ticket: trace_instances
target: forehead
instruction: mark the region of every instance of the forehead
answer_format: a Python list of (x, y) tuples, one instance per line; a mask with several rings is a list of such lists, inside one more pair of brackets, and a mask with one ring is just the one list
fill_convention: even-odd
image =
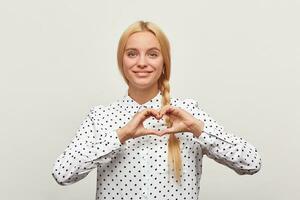
[(130, 48), (145, 49), (156, 47), (159, 49), (160, 49), (160, 45), (158, 40), (155, 35), (148, 31), (144, 31), (142, 32), (138, 32), (131, 35), (128, 39), (126, 45), (126, 49)]

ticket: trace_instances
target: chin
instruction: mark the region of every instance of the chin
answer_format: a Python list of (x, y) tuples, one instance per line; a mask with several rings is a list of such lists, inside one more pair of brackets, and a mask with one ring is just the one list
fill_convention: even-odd
[(154, 86), (154, 83), (149, 81), (136, 81), (131, 85), (134, 85), (134, 87), (142, 89), (150, 88), (153, 84)]
[(135, 86), (136, 88), (145, 89), (151, 87), (151, 84), (143, 84), (141, 83), (137, 84), (136, 82)]

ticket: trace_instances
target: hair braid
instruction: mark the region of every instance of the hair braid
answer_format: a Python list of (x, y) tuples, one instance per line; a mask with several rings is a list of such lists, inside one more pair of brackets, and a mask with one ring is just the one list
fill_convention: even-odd
[[(175, 135), (175, 133), (171, 133), (169, 134), (168, 145), (168, 163), (171, 163), (171, 169), (174, 169), (175, 173), (176, 180), (180, 182), (180, 173), (182, 169), (182, 163), (180, 149), (180, 141)], [(161, 87), (162, 97), (162, 107), (167, 106), (165, 105), (170, 105), (170, 87), (169, 82), (167, 79), (163, 79)], [(165, 120), (166, 124), (168, 128), (172, 126), (172, 122), (170, 118), (167, 116), (166, 115)]]

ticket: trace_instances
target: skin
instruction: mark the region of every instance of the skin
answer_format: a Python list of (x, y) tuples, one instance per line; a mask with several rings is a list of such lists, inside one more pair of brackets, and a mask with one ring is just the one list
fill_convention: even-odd
[[(123, 67), (124, 73), (129, 82), (128, 95), (138, 103), (142, 104), (153, 98), (159, 92), (158, 85), (158, 80), (162, 73), (163, 67), (163, 58), (161, 53), (161, 49), (158, 39), (150, 32), (146, 31), (132, 34), (128, 39), (123, 57)], [(152, 135), (162, 136), (169, 133), (186, 132), (191, 132), (197, 137), (199, 137), (205, 124), (186, 111), (178, 107), (175, 107), (168, 105), (159, 110), (147, 108), (135, 114), (133, 118), (123, 127), (117, 130), (117, 133), (122, 144), (129, 139), (151, 134)], [(163, 118), (167, 114), (173, 122), (172, 127), (170, 127), (160, 131), (150, 129), (146, 129), (143, 125), (143, 121), (152, 116), (159, 120)], [(151, 73), (136, 73), (142, 71)]]
[[(129, 81), (129, 87), (128, 92), (129, 96), (133, 98), (137, 103), (142, 104), (153, 98), (159, 92), (158, 87), (158, 80), (162, 72), (163, 66), (163, 59), (159, 42), (153, 34), (147, 31), (148, 32), (140, 32), (132, 34), (128, 39), (125, 48), (125, 52), (123, 56), (123, 68), (125, 76)], [(139, 74), (134, 72), (138, 72), (140, 71), (146, 71), (152, 73)]]

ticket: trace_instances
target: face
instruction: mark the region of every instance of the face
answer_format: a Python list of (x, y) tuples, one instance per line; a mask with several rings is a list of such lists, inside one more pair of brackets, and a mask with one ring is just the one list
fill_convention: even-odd
[(144, 89), (153, 87), (157, 87), (157, 82), (162, 72), (163, 66), (163, 57), (162, 57), (160, 45), (156, 37), (150, 32), (147, 31), (143, 32), (139, 32), (133, 34), (129, 37), (125, 47), (125, 51), (123, 57), (123, 69), (126, 77), (129, 81), (129, 87), (132, 87), (140, 89)]

